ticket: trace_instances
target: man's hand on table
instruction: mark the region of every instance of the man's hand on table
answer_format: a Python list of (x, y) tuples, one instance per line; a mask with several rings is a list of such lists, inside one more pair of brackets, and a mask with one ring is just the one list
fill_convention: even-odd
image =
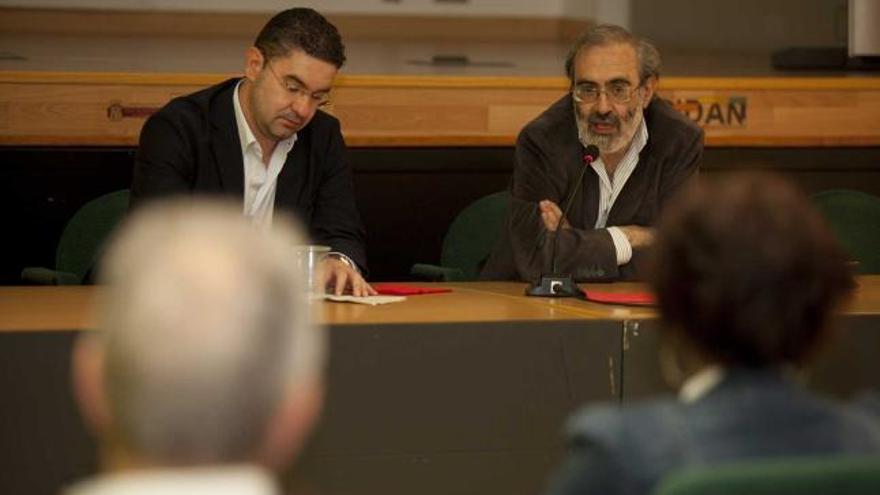
[(370, 286), (364, 279), (359, 272), (344, 261), (335, 257), (329, 256), (322, 260), (322, 270), (324, 277), (324, 285), (330, 291), (336, 295), (342, 295), (347, 292), (358, 297), (373, 295), (377, 295), (377, 291)]

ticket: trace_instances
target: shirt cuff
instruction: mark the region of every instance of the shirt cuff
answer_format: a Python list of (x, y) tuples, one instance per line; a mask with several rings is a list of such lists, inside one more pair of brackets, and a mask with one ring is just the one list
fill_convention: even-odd
[(606, 229), (611, 236), (613, 242), (615, 247), (617, 262), (618, 266), (628, 263), (632, 257), (632, 247), (626, 236), (620, 228), (611, 226)]
[(356, 263), (355, 263), (346, 255), (340, 252), (331, 251), (324, 256), (327, 257), (332, 257), (338, 259), (346, 264), (360, 274), (361, 273)]

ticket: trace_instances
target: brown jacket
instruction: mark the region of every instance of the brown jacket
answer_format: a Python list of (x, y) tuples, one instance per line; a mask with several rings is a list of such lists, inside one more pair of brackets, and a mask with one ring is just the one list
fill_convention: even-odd
[[(539, 200), (550, 199), (561, 206), (581, 171), (583, 148), (578, 139), (572, 100), (570, 93), (559, 100), (522, 130), (517, 141), (513, 175), (510, 186), (511, 202), (505, 229), (481, 275), (482, 279), (534, 281), (550, 270), (554, 234), (545, 231), (538, 207)], [(664, 100), (654, 99), (645, 110), (645, 119), (649, 137), (639, 156), (639, 162), (612, 206), (607, 226), (639, 225), (649, 226), (654, 224), (663, 205), (684, 182), (698, 172), (703, 150), (703, 131)], [(585, 172), (582, 189), (575, 198), (567, 217), (573, 228), (559, 231), (557, 254), (557, 272), (572, 274), (576, 281), (600, 281), (637, 278), (636, 268), (645, 254), (636, 250), (629, 264), (618, 267), (613, 242), (606, 229), (594, 229), (598, 212), (599, 178), (591, 168)]]

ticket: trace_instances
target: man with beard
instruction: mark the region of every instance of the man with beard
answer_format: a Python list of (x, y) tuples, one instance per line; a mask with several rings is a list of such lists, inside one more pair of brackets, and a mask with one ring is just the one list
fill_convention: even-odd
[[(576, 281), (598, 281), (636, 278), (640, 259), (653, 240), (653, 224), (665, 202), (698, 170), (703, 150), (703, 131), (666, 102), (655, 97), (661, 57), (652, 45), (615, 25), (598, 25), (580, 36), (566, 59), (566, 69), (571, 91), (524, 128), (517, 139), (509, 215), (502, 237), (482, 272), (483, 279), (513, 279), (533, 281), (551, 270), (555, 250), (557, 273), (571, 273)], [(564, 201), (571, 195), (585, 166), (581, 190), (572, 198), (569, 213), (563, 218)], [(587, 165), (584, 148), (592, 145), (598, 147), (601, 157)]]
[(243, 201), (243, 214), (261, 227), (270, 228), (275, 208), (291, 213), (308, 226), (312, 243), (328, 245), (332, 252), (323, 259), (322, 268), (327, 284), (335, 287), (337, 295), (349, 288), (355, 296), (376, 293), (361, 275), (366, 269), (364, 230), (355, 204), (351, 172), (345, 158), (345, 148), (338, 120), (318, 109), (328, 103), (333, 80), (346, 59), (339, 31), (315, 10), (295, 7), (275, 15), (260, 32), (253, 46), (246, 50), (244, 77), (231, 79), (191, 95), (175, 99), (151, 117), (142, 128), (131, 188), (132, 207), (149, 199), (183, 193), (230, 195)]

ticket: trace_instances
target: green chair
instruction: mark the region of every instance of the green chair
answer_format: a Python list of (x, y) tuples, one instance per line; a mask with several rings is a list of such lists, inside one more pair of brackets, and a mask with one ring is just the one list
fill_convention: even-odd
[(880, 456), (865, 457), (790, 458), (747, 461), (711, 467), (688, 469), (670, 474), (658, 485), (654, 495), (837, 495), (880, 495)]
[(865, 274), (875, 274), (880, 273), (880, 198), (860, 191), (836, 189), (823, 191), (815, 194), (813, 198), (814, 203), (826, 218), (853, 260), (859, 262), (854, 271)]
[(106, 194), (88, 202), (79, 209), (67, 223), (61, 235), (56, 251), (55, 269), (40, 267), (27, 267), (23, 269), (21, 276), (24, 281), (44, 285), (75, 285), (82, 284), (99, 259), (101, 249), (106, 239), (125, 214), (129, 203), (129, 190), (125, 189)]
[(481, 198), (469, 205), (459, 213), (447, 231), (442, 244), (440, 266), (427, 264), (413, 264), (410, 274), (437, 281), (461, 281), (476, 280), (483, 263), (488, 259), (494, 244), (499, 237), (508, 208), (509, 193), (504, 191), (491, 194)]

